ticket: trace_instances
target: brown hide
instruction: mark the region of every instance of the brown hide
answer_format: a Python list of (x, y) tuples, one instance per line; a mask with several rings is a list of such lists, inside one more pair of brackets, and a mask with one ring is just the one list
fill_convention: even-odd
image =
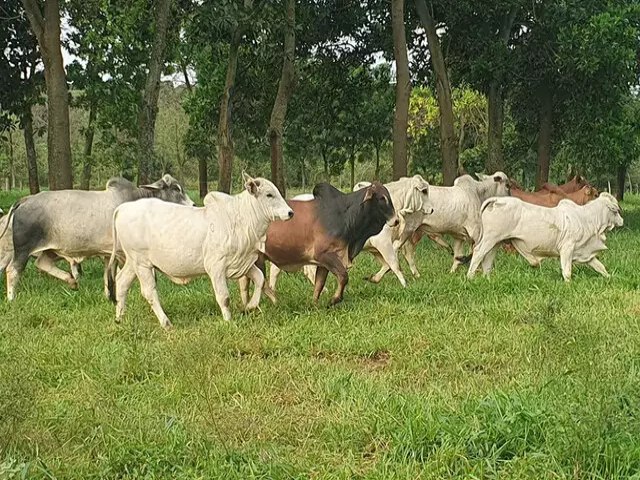
[(292, 200), (288, 202), (294, 212), (294, 217), (286, 222), (278, 221), (272, 222), (267, 231), (266, 254), (271, 261), (287, 271), (287, 266), (296, 267), (311, 263), (315, 260), (316, 253), (323, 252), (331, 252), (336, 253), (342, 258), (346, 258), (346, 242), (330, 237), (322, 226), (315, 212), (316, 201), (301, 201)]

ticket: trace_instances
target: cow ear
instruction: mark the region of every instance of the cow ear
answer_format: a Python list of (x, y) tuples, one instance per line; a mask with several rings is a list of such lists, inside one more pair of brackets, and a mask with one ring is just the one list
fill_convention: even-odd
[(495, 182), (499, 182), (503, 181), (503, 178), (501, 176), (497, 175), (493, 177), (493, 178)]
[(373, 198), (374, 194), (373, 192), (373, 188), (370, 187), (366, 189), (366, 192), (364, 197), (362, 201), (362, 203), (364, 203)]
[(165, 181), (164, 177), (159, 180), (151, 184), (146, 185), (142, 185), (139, 187), (143, 188), (156, 190), (160, 190), (166, 187), (167, 185), (166, 181)]
[(259, 184), (259, 181), (257, 181), (249, 177), (249, 180), (245, 182), (245, 188), (251, 195), (256, 196), (257, 196)]

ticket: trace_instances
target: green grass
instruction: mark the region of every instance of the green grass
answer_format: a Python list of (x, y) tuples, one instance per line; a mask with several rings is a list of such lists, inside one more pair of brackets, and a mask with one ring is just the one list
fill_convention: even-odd
[[(13, 305), (0, 300), (0, 478), (203, 478), (341, 478), (394, 479), (416, 478), (585, 479), (640, 478), (640, 273), (640, 198), (630, 198), (624, 203), (626, 227), (609, 235), (609, 250), (601, 257), (613, 277), (607, 281), (586, 267), (576, 267), (571, 284), (562, 282), (558, 261), (549, 260), (539, 269), (531, 269), (523, 259), (500, 252), (492, 277), (466, 281), (463, 271), (449, 275), (450, 257), (443, 251), (424, 244), (418, 253), (422, 276), (403, 289), (391, 274), (377, 287), (361, 279), (377, 269), (368, 253), (357, 258), (343, 304), (328, 310), (326, 291), (319, 307), (311, 305), (311, 287), (301, 275), (281, 275), (278, 307), (263, 299), (261, 312), (241, 315), (237, 287), (232, 287), (233, 322), (223, 322), (206, 278), (180, 288), (162, 278), (158, 284), (162, 301), (175, 329), (165, 334), (134, 285), (125, 323), (114, 324), (114, 308), (102, 295), (100, 261), (85, 262), (85, 274), (78, 292), (28, 267)], [(13, 199), (0, 198), (1, 208)]]

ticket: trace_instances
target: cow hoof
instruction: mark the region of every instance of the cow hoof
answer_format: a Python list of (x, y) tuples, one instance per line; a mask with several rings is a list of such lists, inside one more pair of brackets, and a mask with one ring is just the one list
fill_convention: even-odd
[(78, 290), (78, 283), (74, 280), (70, 281), (68, 283), (69, 288), (73, 290)]
[(336, 298), (334, 297), (330, 299), (329, 305), (330, 307), (335, 305), (341, 302), (342, 300), (342, 298)]
[(173, 327), (174, 326), (170, 323), (172, 322), (167, 321), (165, 324), (161, 324), (162, 328), (166, 331), (170, 331)]
[(376, 279), (375, 276), (370, 276), (368, 277), (364, 277), (364, 279), (372, 283), (377, 284), (380, 282), (380, 279)]

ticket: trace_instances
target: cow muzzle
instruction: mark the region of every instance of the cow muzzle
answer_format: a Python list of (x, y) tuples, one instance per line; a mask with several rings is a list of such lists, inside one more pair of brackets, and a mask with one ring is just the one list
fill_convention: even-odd
[(393, 213), (395, 214), (390, 218), (386, 222), (388, 226), (393, 227), (397, 227), (399, 224), (400, 223), (397, 214)]
[(425, 215), (430, 215), (434, 213), (434, 211), (433, 207), (429, 207), (424, 207), (423, 210), (422, 210)]
[(279, 219), (283, 221), (289, 220), (290, 219), (294, 216), (294, 212), (290, 209), (288, 209), (288, 210), (279, 215)]

